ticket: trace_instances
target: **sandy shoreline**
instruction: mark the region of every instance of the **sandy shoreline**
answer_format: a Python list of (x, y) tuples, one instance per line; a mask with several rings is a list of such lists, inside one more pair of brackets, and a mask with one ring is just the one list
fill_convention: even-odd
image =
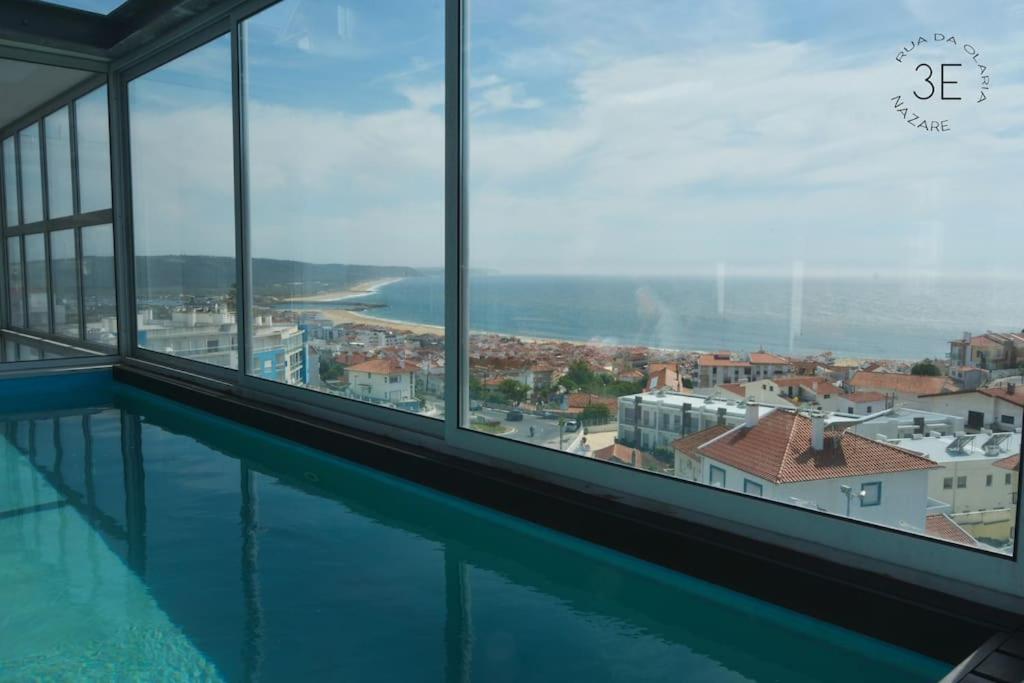
[(281, 299), (285, 303), (331, 303), (374, 293), (383, 287), (400, 281), (405, 278), (397, 277), (384, 278), (357, 283), (350, 288), (316, 295), (292, 297)]

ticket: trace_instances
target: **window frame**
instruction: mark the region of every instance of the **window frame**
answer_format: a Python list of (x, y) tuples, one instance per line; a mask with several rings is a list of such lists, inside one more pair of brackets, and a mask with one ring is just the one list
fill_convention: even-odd
[[(882, 498), (883, 482), (879, 481), (861, 483), (860, 492), (860, 507), (874, 507), (882, 505)], [(870, 486), (877, 492), (874, 502), (867, 502), (868, 498), (868, 492)]]
[[(760, 497), (763, 497), (763, 485), (748, 478), (744, 478), (744, 487), (743, 492), (748, 495)], [(756, 488), (756, 493), (752, 490)]]
[[(252, 361), (245, 345), (251, 337), (248, 316), (251, 293), (248, 278), (249, 259), (244, 200), (244, 137), (239, 78), (241, 63), (240, 22), (274, 4), (278, 0), (240, 0), (227, 8), (212, 8), (184, 22), (181, 27), (112, 63), (110, 78), (112, 168), (114, 201), (115, 253), (126, 276), (119, 285), (119, 336), (124, 362), (223, 389), (242, 398), (274, 404), (345, 425), (359, 427), (472, 461), (525, 474), (536, 480), (607, 493), (637, 508), (660, 510), (719, 529), (767, 539), (776, 544), (851, 566), (886, 573), (941, 591), (1004, 606), (1009, 594), (1024, 609), (1024, 573), (1016, 546), (1013, 555), (998, 555), (901, 530), (791, 505), (625, 466), (500, 438), (469, 430), (468, 362), (467, 287), (467, 183), (465, 107), (468, 16), (463, 0), (445, 0), (445, 269), (445, 421), (441, 421), (282, 384), (247, 374)], [(130, 169), (128, 165), (126, 82), (228, 31), (232, 34), (232, 61), (237, 259), (239, 271), (239, 370), (228, 370), (137, 348), (134, 326), (134, 287), (131, 257)], [(1024, 519), (1018, 506), (1016, 528)]]
[[(715, 487), (721, 489), (725, 489), (727, 485), (727, 472), (724, 468), (714, 465), (709, 465), (709, 473), (708, 486)], [(715, 484), (716, 475), (720, 475), (721, 480), (721, 484)]]

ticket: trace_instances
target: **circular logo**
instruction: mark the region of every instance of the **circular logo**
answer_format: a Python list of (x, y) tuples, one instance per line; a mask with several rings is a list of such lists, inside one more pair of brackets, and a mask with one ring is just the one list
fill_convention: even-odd
[(902, 91), (890, 98), (890, 103), (899, 118), (920, 132), (943, 133), (953, 130), (954, 120), (968, 106), (980, 105), (989, 99), (990, 70), (977, 46), (951, 34), (935, 33), (928, 36), (919, 36), (901, 47), (896, 55), (895, 60), (903, 70), (900, 81)]

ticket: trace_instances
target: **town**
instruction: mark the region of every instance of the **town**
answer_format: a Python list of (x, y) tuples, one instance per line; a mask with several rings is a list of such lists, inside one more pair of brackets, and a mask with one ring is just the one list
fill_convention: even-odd
[[(838, 358), (829, 353), (796, 359), (771, 352), (688, 352), (475, 333), (471, 335), (469, 428), (591, 458), (970, 545), (1011, 552), (1014, 537), (1024, 391), (1024, 332), (988, 332), (949, 340), (947, 357), (916, 362)], [(396, 323), (335, 322), (315, 311), (286, 311), (280, 319), (260, 318), (256, 338), (273, 339), (255, 366), (270, 379), (438, 418), (444, 417), (444, 340), (442, 334)], [(286, 348), (280, 342), (288, 337), (298, 342)]]

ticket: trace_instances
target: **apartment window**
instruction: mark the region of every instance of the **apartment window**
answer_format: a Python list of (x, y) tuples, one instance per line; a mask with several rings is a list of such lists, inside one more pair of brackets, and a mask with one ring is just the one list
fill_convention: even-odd
[(861, 498), (860, 496), (861, 507), (868, 507), (880, 505), (882, 493), (882, 482), (870, 482), (862, 485), (861, 490)]
[(84, 213), (111, 208), (111, 189), (109, 128), (107, 99), (108, 95), (106, 86), (102, 86), (75, 101), (75, 115), (79, 178), (80, 212)]
[(25, 271), (28, 308), (28, 329), (46, 334), (50, 331), (49, 320), (49, 290), (47, 272), (46, 245), (45, 233), (35, 233), (24, 236)]
[(958, 489), (963, 489), (967, 487), (967, 476), (958, 476), (956, 484)]
[[(372, 371), (398, 371), (397, 352), (407, 372), (427, 372), (444, 366), (444, 2), (356, 1), (339, 10), (335, 4), (286, 0), (243, 22), (247, 196), (252, 280), (253, 355), (266, 352), (270, 344), (303, 344), (298, 327), (314, 317), (329, 324), (341, 350), (368, 324), (388, 332), (364, 337), (361, 348)], [(444, 417), (442, 383), (424, 383), (421, 400), (400, 392), (352, 391), (347, 369), (338, 368), (324, 351), (312, 362), (303, 385), (318, 392), (362, 400), (428, 417)], [(520, 403), (531, 388), (519, 378), (502, 376), (510, 382), (481, 386), (473, 400)], [(316, 33), (314, 47), (307, 44), (311, 37), (279, 17), (294, 14), (341, 28)], [(288, 383), (290, 377), (251, 371), (262, 379)], [(393, 375), (381, 383), (401, 383), (404, 375)]]
[[(231, 343), (237, 334), (234, 190), (230, 38), (227, 34), (128, 82), (132, 212), (138, 344), (140, 348), (231, 368), (237, 368), (237, 346)], [(220, 338), (222, 348), (210, 352), (202, 339), (214, 335)]]
[(109, 346), (117, 346), (116, 292), (112, 225), (106, 224), (85, 227), (81, 228), (81, 263), (83, 314), (86, 340), (92, 342)]
[(724, 488), (726, 484), (726, 471), (722, 468), (712, 465), (711, 464), (709, 472), (709, 481), (710, 485)]
[(1014, 425), (1015, 421), (1014, 416), (1010, 415), (1001, 415), (1001, 423), (1008, 425)]
[(948, 477), (943, 479), (943, 489), (948, 490), (953, 489), (953, 483), (954, 481), (952, 477)]
[(854, 414), (854, 408), (852, 407), (848, 407), (847, 411), (849, 415), (850, 414)]
[(26, 224), (35, 223), (43, 220), (43, 210), (41, 146), (39, 124), (35, 123), (20, 131), (18, 138), (19, 142), (19, 167), (21, 184), (22, 222)]
[(748, 479), (744, 479), (744, 493), (759, 497), (763, 495), (763, 485)]
[(54, 334), (70, 338), (79, 338), (79, 325), (81, 318), (79, 291), (78, 283), (79, 279), (75, 229), (66, 229), (49, 233), (50, 245), (50, 267), (53, 286), (53, 302)]
[(17, 226), (20, 222), (20, 200), (17, 189), (17, 163), (15, 138), (11, 136), (4, 139), (0, 145), (0, 155), (2, 155), (3, 189), (5, 212), (5, 223), (7, 227)]
[(11, 326), (20, 328), (26, 326), (24, 275), (22, 264), (22, 238), (17, 236), (7, 238), (7, 284), (9, 307), (9, 318)]
[(1005, 476), (1004, 481), (1005, 485), (1009, 485), (1008, 486), (1012, 484), (1012, 474), (1008, 473)]
[(65, 106), (44, 119), (44, 127), (46, 158), (46, 176), (47, 196), (50, 219), (71, 215), (74, 211), (72, 191), (72, 170), (69, 107)]

